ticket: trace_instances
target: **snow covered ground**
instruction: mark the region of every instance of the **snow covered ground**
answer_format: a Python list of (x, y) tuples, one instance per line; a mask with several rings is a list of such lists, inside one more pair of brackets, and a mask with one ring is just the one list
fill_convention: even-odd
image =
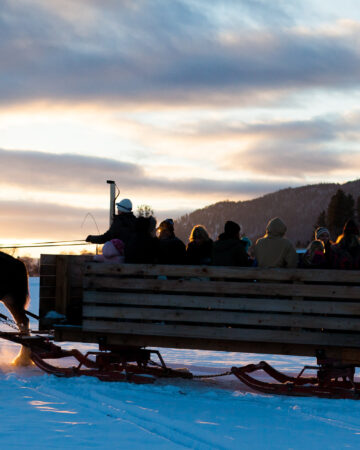
[[(162, 380), (153, 385), (135, 385), (127, 383), (107, 383), (87, 378), (61, 379), (46, 375), (36, 368), (14, 370), (8, 362), (17, 354), (17, 346), (1, 340), (0, 345), (0, 444), (3, 449), (23, 448), (32, 449), (66, 448), (113, 449), (179, 449), (183, 448), (204, 449), (321, 449), (360, 448), (360, 402), (348, 400), (331, 400), (269, 396), (248, 392), (234, 376), (204, 381)], [(285, 371), (296, 372), (305, 363), (315, 363), (307, 358), (294, 358), (264, 355), (235, 354), (219, 352), (162, 349), (162, 354), (170, 365), (179, 366), (186, 365), (194, 373), (220, 372), (234, 366), (265, 359)], [(38, 279), (31, 279), (31, 311), (38, 313)], [(80, 343), (77, 347), (84, 350), (90, 347)]]

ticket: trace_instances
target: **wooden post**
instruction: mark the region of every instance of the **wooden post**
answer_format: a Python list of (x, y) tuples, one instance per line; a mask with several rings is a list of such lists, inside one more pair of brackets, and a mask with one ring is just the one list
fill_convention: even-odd
[(69, 257), (66, 255), (56, 255), (56, 299), (55, 304), (57, 313), (66, 315), (67, 311), (67, 307), (69, 298), (70, 289), (68, 276), (69, 272)]
[(115, 213), (115, 182), (111, 180), (107, 180), (107, 182), (110, 186), (110, 199), (109, 218), (109, 226), (111, 226), (113, 222)]

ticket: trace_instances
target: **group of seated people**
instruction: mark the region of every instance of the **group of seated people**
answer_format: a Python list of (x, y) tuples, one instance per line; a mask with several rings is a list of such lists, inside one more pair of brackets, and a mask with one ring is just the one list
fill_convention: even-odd
[(108, 231), (101, 235), (90, 235), (85, 239), (89, 243), (104, 244), (102, 254), (95, 257), (96, 261), (153, 264), (177, 264), (231, 266), (248, 266), (288, 268), (302, 267), (309, 268), (360, 269), (360, 249), (359, 228), (353, 219), (348, 220), (344, 226), (343, 231), (334, 244), (331, 240), (328, 228), (320, 227), (315, 230), (315, 239), (311, 242), (303, 255), (299, 257), (291, 241), (284, 237), (286, 232), (286, 226), (280, 218), (272, 218), (267, 225), (265, 235), (252, 246), (252, 242), (247, 237), (240, 237), (241, 227), (233, 221), (226, 221), (223, 231), (215, 242), (211, 239), (205, 227), (201, 225), (197, 225), (192, 229), (187, 246), (175, 235), (174, 224), (172, 219), (163, 220), (157, 228), (155, 217), (135, 217), (132, 211), (132, 202), (128, 199), (124, 199), (117, 203), (118, 214), (114, 216), (114, 220)]

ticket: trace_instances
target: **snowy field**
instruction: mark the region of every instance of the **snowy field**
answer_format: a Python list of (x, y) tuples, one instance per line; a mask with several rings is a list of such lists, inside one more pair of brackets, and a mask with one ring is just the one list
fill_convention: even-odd
[[(109, 383), (87, 378), (59, 379), (45, 374), (35, 367), (15, 370), (9, 363), (18, 351), (18, 346), (1, 340), (0, 345), (0, 440), (2, 449), (24, 448), (31, 449), (75, 448), (104, 449), (186, 449), (321, 449), (360, 448), (360, 402), (349, 400), (332, 400), (270, 396), (249, 392), (234, 376), (208, 381), (161, 380), (152, 385), (135, 385), (127, 383)], [(284, 371), (295, 373), (305, 364), (314, 363), (312, 359), (263, 355), (235, 354), (219, 352), (162, 349), (162, 353), (166, 362), (175, 367), (186, 366), (194, 373), (214, 373), (223, 371), (234, 365), (240, 365), (265, 359)], [(31, 279), (31, 311), (38, 313), (38, 279)], [(85, 350), (91, 347), (80, 343), (77, 348)], [(74, 344), (66, 344), (69, 349)], [(1, 306), (0, 311), (7, 314)]]

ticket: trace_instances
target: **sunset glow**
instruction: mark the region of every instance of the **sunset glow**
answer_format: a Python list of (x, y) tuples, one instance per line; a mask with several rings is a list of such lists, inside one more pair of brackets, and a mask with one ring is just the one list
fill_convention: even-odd
[(3, 3), (0, 11), (1, 55), (0, 88), (0, 158), (2, 170), (0, 197), (2, 244), (83, 238), (97, 230), (94, 223), (84, 219), (87, 213), (93, 214), (101, 232), (105, 231), (108, 223), (108, 179), (115, 180), (121, 191), (120, 196), (131, 198), (135, 205), (150, 204), (158, 219), (180, 215), (221, 200), (246, 200), (283, 188), (322, 182), (343, 182), (359, 178), (360, 94), (360, 9), (357, 0), (335, 1), (325, 7), (323, 2), (212, 1), (192, 0), (142, 2), (17, 0)]

